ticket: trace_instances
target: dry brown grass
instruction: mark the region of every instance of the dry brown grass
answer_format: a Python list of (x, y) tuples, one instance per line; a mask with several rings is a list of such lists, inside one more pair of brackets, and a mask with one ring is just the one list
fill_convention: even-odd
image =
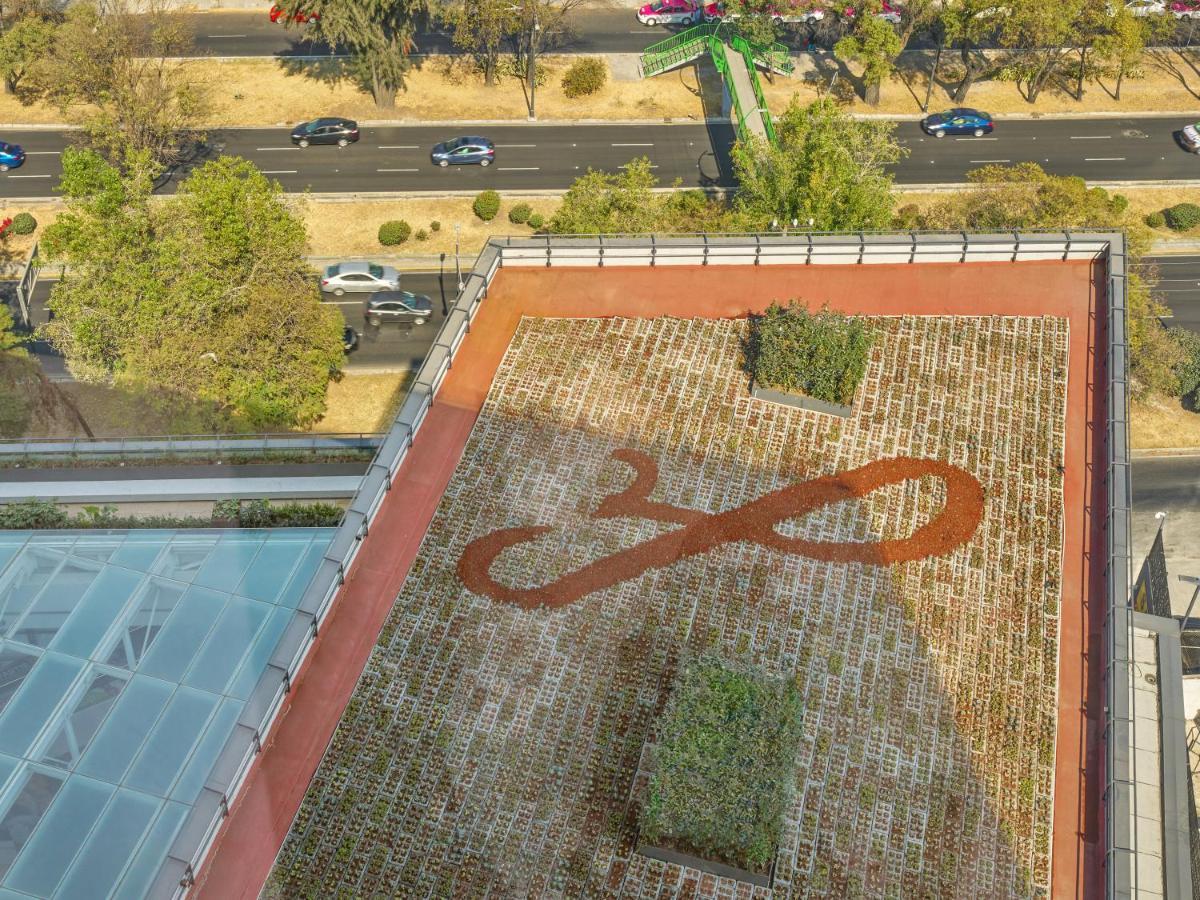
[(27, 258), (33, 245), (39, 238), (44, 228), (53, 222), (62, 208), (61, 204), (53, 203), (21, 203), (20, 201), (0, 200), (0, 222), (21, 212), (31, 213), (39, 224), (31, 235), (17, 235), (9, 232), (7, 237), (0, 241), (0, 270), (22, 265)]
[(1189, 448), (1200, 447), (1200, 414), (1187, 411), (1175, 399), (1154, 399), (1144, 402), (1133, 402), (1131, 409), (1131, 431), (1130, 440), (1132, 449)]
[(345, 374), (341, 380), (330, 384), (327, 396), (327, 415), (309, 430), (321, 433), (380, 432), (390, 427), (411, 379), (410, 372), (394, 372), (382, 374)]

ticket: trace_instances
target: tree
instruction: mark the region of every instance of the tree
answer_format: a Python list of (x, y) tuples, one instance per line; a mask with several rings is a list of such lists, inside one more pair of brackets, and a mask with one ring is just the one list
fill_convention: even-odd
[(877, 1), (861, 9), (855, 17), (852, 31), (835, 43), (834, 52), (838, 58), (860, 63), (863, 67), (864, 100), (873, 106), (879, 104), (882, 83), (894, 72), (896, 58), (904, 47), (892, 25), (875, 14), (879, 5)]
[(739, 187), (734, 206), (748, 229), (765, 230), (773, 221), (785, 224), (795, 221), (816, 230), (838, 231), (886, 228), (890, 225), (893, 205), (892, 178), (885, 168), (901, 159), (903, 152), (893, 136), (894, 124), (881, 120), (854, 120), (829, 97), (802, 107), (794, 96), (786, 111), (775, 121), (776, 145), (759, 142), (735, 145), (733, 155)]
[(278, 5), (284, 10), (287, 22), (298, 12), (318, 13), (319, 18), (304, 26), (335, 48), (344, 48), (351, 56), (351, 69), (361, 84), (370, 90), (376, 104), (385, 109), (394, 109), (397, 92), (404, 87), (411, 52), (415, 49), (414, 37), (418, 26), (428, 13), (428, 0), (284, 0)]
[[(1023, 89), (1027, 102), (1034, 103), (1042, 91), (1062, 69), (1071, 53), (1081, 46), (1090, 45), (1097, 16), (1097, 6), (1103, 7), (1102, 0), (1011, 0), (1007, 7), (1009, 14), (1001, 17), (1000, 42), (1002, 46), (1019, 51), (1002, 69), (1001, 76), (1018, 84)], [(1086, 56), (1081, 56), (1081, 63), (1086, 63)]]
[(938, 21), (944, 30), (946, 42), (951, 46), (957, 46), (964, 74), (953, 95), (953, 103), (960, 104), (964, 102), (973, 83), (993, 68), (993, 64), (983, 51), (982, 47), (996, 35), (999, 21), (1008, 14), (1006, 7), (998, 7), (994, 0), (960, 0), (943, 4), (938, 14)]
[(517, 29), (516, 69), (523, 72), (523, 84), (530, 118), (536, 118), (535, 96), (538, 80), (537, 57), (569, 38), (572, 32), (571, 21), (574, 12), (585, 0), (514, 0)]
[(1123, 82), (1126, 76), (1136, 75), (1146, 48), (1147, 38), (1147, 27), (1143, 18), (1135, 17), (1125, 6), (1119, 6), (1110, 20), (1104, 32), (1096, 38), (1093, 48), (1094, 56), (1100, 70), (1115, 79), (1113, 97), (1119, 101)]
[(724, 0), (727, 21), (744, 37), (753, 44), (760, 46), (769, 46), (778, 39), (778, 30), (773, 16), (788, 9), (788, 0)]
[(11, 438), (22, 436), (28, 427), (32, 415), (31, 392), (31, 381), (36, 387), (36, 375), (32, 372), (37, 367), (31, 363), (24, 348), (24, 340), (13, 330), (14, 322), (10, 311), (6, 305), (0, 303), (0, 437)]
[(56, 26), (50, 18), (36, 11), (24, 15), (0, 32), (0, 75), (5, 93), (15, 93), (26, 73), (48, 54), (53, 42)]
[(442, 20), (453, 29), (452, 39), (455, 46), (472, 54), (483, 72), (486, 86), (496, 85), (500, 55), (506, 42), (516, 34), (519, 25), (512, 0), (460, 0), (447, 6), (442, 12)]
[(150, 202), (154, 165), (146, 152), (135, 154), (118, 170), (93, 151), (66, 150), (61, 187), (68, 208), (45, 232), (41, 245), (47, 256), (68, 265), (51, 294), (52, 319), (40, 331), (66, 358), (71, 372), (82, 381), (104, 381), (163, 398), (165, 405), (193, 406), (200, 400), (218, 411), (217, 422), (232, 420), (259, 429), (309, 424), (322, 414), (327, 383), (340, 367), (342, 318), (336, 307), (320, 304), (304, 255), (307, 234), (278, 187), (242, 158), (224, 157), (199, 167), (180, 185), (177, 196)]
[(195, 52), (190, 33), (182, 19), (152, 4), (146, 13), (133, 13), (127, 0), (84, 0), (69, 7), (46, 58), (29, 77), (35, 90), (81, 124), (88, 144), (119, 164), (132, 151), (147, 151), (160, 167), (170, 166), (182, 159), (184, 142), (197, 137), (195, 129), (204, 112), (203, 91), (191, 78), (183, 58)]

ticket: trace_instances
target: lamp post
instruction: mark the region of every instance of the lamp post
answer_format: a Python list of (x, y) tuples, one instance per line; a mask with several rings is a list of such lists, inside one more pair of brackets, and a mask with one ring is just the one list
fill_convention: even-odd
[(459, 245), (459, 241), (461, 225), (455, 222), (455, 262), (457, 282), (457, 289), (460, 294), (464, 288), (460, 264)]

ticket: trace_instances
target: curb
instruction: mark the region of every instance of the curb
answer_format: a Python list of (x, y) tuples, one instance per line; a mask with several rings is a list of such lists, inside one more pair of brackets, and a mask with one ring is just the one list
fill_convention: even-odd
[(1132, 460), (1179, 457), (1200, 457), (1200, 447), (1192, 447), (1190, 448), (1157, 448), (1133, 450), (1129, 453)]

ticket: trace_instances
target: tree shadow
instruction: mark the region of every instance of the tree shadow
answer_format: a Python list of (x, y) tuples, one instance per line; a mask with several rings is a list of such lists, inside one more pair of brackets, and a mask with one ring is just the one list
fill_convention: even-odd
[(854, 74), (844, 61), (836, 57), (832, 52), (818, 51), (812, 53), (812, 71), (805, 72), (802, 81), (822, 94), (831, 96), (839, 102), (848, 103), (856, 98), (865, 99), (866, 87), (865, 82), (861, 77)]
[(1191, 54), (1184, 49), (1172, 47), (1155, 47), (1146, 49), (1147, 56), (1164, 72), (1173, 78), (1196, 99), (1200, 99), (1200, 91), (1189, 82), (1189, 73), (1193, 76), (1200, 78), (1200, 67), (1190, 58)]

